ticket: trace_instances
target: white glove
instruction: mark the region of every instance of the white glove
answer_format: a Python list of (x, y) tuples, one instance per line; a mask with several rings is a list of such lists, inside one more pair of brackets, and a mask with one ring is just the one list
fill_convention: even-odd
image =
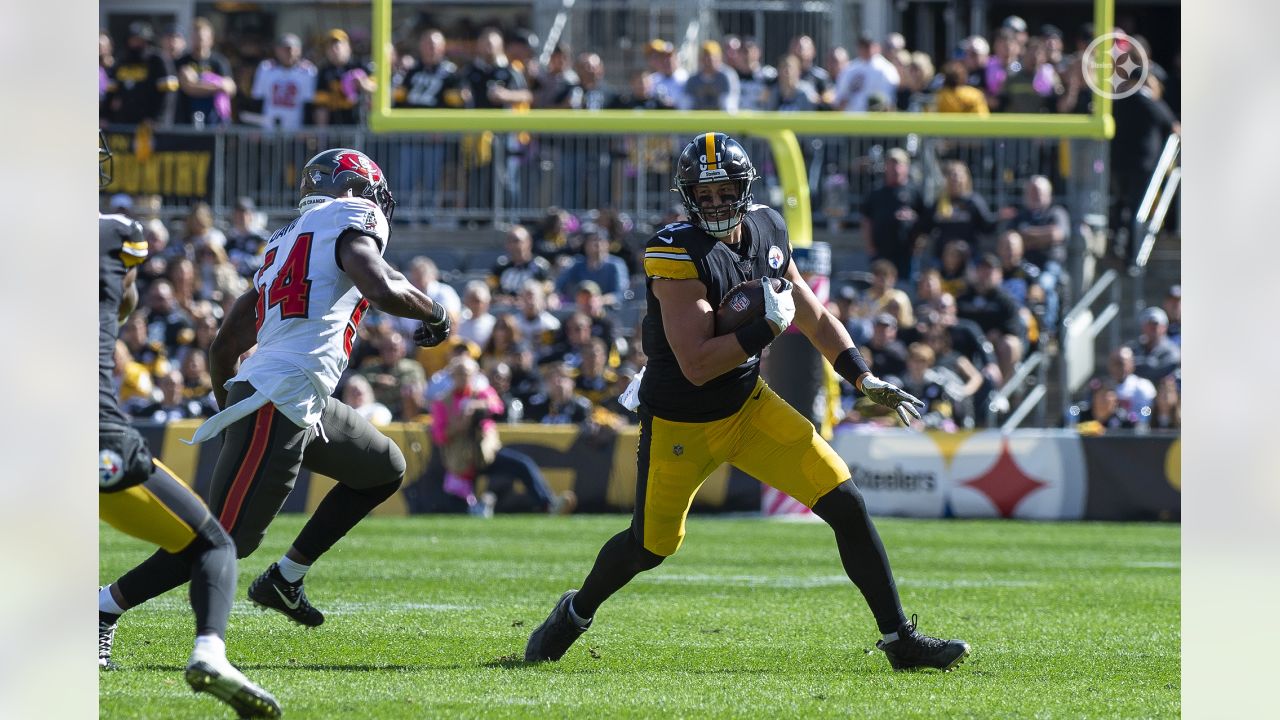
[(765, 278), (762, 284), (764, 293), (765, 318), (773, 323), (778, 329), (779, 333), (785, 331), (793, 321), (795, 314), (795, 306), (792, 291), (793, 287), (791, 282), (785, 279), (780, 279), (784, 288), (780, 291), (775, 291), (771, 279)]

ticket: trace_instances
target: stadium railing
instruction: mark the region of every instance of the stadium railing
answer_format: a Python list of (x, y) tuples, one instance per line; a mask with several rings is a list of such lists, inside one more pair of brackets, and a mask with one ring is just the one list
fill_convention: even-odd
[(1157, 239), (1163, 227), (1170, 208), (1177, 195), (1182, 173), (1180, 165), (1181, 153), (1181, 140), (1179, 135), (1173, 133), (1167, 140), (1135, 216), (1129, 242), (1140, 243), (1134, 256), (1134, 261), (1128, 271), (1133, 281), (1134, 314), (1140, 313), (1145, 304), (1145, 286), (1146, 268)]
[[(1108, 352), (1121, 344), (1121, 329), (1119, 319), (1121, 296), (1120, 275), (1114, 270), (1107, 270), (1063, 317), (1059, 336), (1060, 352), (1059, 367), (1062, 404), (1060, 418), (1065, 419), (1075, 393), (1082, 388), (1094, 374), (1097, 364), (1098, 352), (1097, 339), (1104, 331), (1108, 331)], [(1106, 293), (1106, 303), (1095, 313), (1095, 308)]]

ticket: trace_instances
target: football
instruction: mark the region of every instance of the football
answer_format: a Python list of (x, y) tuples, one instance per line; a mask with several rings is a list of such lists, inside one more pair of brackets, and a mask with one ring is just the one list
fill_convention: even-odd
[[(762, 279), (754, 279), (736, 285), (724, 297), (716, 313), (714, 334), (718, 336), (732, 333), (750, 321), (763, 316), (765, 311)], [(785, 285), (781, 278), (770, 278), (775, 291), (781, 292)]]

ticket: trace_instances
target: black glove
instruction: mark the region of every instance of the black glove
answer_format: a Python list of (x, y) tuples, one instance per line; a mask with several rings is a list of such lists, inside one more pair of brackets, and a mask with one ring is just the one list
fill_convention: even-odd
[(435, 308), (441, 319), (423, 321), (415, 331), (413, 337), (415, 344), (421, 347), (434, 347), (445, 341), (451, 333), (452, 328), (450, 318), (440, 305), (436, 303)]
[(921, 419), (921, 410), (925, 407), (925, 403), (891, 383), (883, 381), (872, 375), (867, 375), (863, 380), (861, 389), (864, 395), (877, 404), (894, 409), (905, 424), (910, 427), (911, 419)]

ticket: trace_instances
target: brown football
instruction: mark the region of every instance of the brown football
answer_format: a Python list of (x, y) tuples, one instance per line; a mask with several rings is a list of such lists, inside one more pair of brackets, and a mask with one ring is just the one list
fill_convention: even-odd
[[(732, 333), (745, 324), (764, 315), (764, 296), (762, 280), (758, 278), (738, 284), (725, 295), (715, 315), (715, 327), (714, 334), (718, 336)], [(781, 292), (785, 286), (784, 281), (779, 278), (771, 278), (775, 292)]]

